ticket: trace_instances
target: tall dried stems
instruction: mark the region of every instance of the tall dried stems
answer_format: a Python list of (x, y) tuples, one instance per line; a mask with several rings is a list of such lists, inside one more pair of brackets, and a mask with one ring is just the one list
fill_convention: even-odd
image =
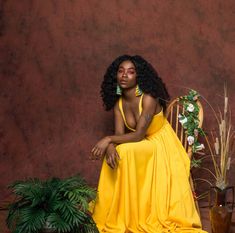
[(219, 108), (218, 113), (212, 108), (214, 114), (218, 125), (218, 132), (214, 135), (212, 132), (211, 137), (213, 142), (212, 144), (207, 135), (205, 139), (208, 146), (214, 167), (215, 172), (215, 176), (214, 176), (216, 180), (215, 185), (222, 190), (226, 188), (228, 184), (227, 177), (227, 173), (230, 168), (231, 158), (234, 151), (234, 132), (232, 127), (231, 116), (231, 110), (228, 104), (228, 98), (227, 85), (224, 85), (224, 107), (222, 112)]

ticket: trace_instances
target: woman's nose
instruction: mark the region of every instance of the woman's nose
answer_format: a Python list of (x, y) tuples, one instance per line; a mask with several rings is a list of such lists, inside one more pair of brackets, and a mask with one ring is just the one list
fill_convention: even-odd
[(127, 76), (127, 74), (125, 70), (123, 73), (123, 77)]

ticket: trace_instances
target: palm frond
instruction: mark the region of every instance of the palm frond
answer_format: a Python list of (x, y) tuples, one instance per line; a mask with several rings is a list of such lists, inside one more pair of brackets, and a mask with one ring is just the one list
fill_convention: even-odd
[(8, 187), (16, 194), (16, 199), (9, 207), (9, 213), (6, 221), (9, 228), (13, 233), (38, 233), (46, 225), (54, 229), (58, 232), (67, 233), (75, 232), (76, 229), (84, 228), (84, 232), (97, 232), (93, 229), (97, 229), (92, 219), (88, 214), (88, 203), (96, 197), (96, 190), (88, 186), (84, 179), (83, 180), (79, 174), (65, 179), (53, 178), (43, 181), (36, 178), (22, 181), (17, 181)]

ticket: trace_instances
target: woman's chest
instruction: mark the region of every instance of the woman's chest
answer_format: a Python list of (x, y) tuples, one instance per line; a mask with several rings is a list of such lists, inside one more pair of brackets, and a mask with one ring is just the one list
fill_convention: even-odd
[(123, 110), (126, 121), (127, 124), (130, 128), (135, 129), (140, 116), (140, 112), (139, 105), (138, 103), (126, 104), (128, 103), (124, 104), (123, 105)]

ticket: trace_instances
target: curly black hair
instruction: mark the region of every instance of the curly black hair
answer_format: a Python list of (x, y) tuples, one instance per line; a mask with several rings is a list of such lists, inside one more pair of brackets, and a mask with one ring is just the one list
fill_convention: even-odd
[(143, 92), (149, 94), (153, 97), (158, 99), (160, 104), (163, 108), (164, 113), (165, 111), (167, 102), (169, 101), (170, 97), (166, 88), (162, 80), (159, 76), (157, 72), (150, 63), (148, 63), (145, 59), (138, 55), (133, 56), (127, 55), (122, 55), (115, 59), (107, 69), (101, 87), (101, 95), (105, 108), (107, 111), (113, 108), (115, 104), (119, 97), (116, 93), (117, 83), (117, 72), (120, 64), (124, 61), (131, 61), (134, 65), (136, 69), (137, 75), (137, 83)]

